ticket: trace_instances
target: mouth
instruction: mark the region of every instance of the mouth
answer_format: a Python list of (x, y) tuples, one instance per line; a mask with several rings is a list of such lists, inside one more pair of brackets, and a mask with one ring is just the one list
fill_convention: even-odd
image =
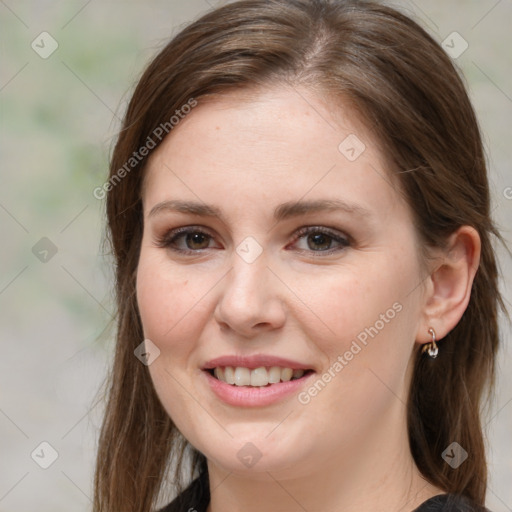
[(225, 366), (218, 366), (211, 368), (204, 370), (217, 380), (236, 387), (245, 387), (262, 388), (269, 387), (275, 384), (297, 380), (309, 375), (315, 371), (311, 369), (294, 369), (287, 367), (273, 366), (267, 367), (263, 366), (256, 368)]

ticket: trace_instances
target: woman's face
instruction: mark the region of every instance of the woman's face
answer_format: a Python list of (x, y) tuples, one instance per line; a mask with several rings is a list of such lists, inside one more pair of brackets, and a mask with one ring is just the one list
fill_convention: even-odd
[(336, 113), (305, 89), (277, 88), (248, 95), (237, 92), (197, 106), (179, 123), (150, 158), (143, 192), (144, 230), (137, 276), (137, 299), (149, 353), (158, 354), (148, 368), (157, 393), (166, 410), (183, 435), (215, 465), (229, 471), (299, 475), (318, 465), (338, 464), (375, 448), (384, 453), (407, 441), (405, 426), (407, 392), (411, 375), (411, 355), (422, 329), (422, 273), (411, 213), (385, 169), (383, 158), (368, 133), (347, 109)]

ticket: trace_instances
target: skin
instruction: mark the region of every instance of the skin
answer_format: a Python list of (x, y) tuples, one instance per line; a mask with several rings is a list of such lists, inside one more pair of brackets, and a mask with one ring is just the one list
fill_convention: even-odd
[[(148, 368), (163, 407), (189, 442), (207, 456), (212, 496), (208, 512), (261, 510), (342, 512), (411, 511), (430, 497), (445, 492), (422, 477), (414, 463), (408, 445), (405, 402), (412, 376), (412, 354), (431, 339), (427, 329), (434, 327), (439, 341), (456, 325), (467, 305), (472, 281), (479, 259), (479, 238), (473, 229), (465, 226), (452, 236), (447, 252), (437, 252), (426, 268), (410, 210), (386, 168), (384, 157), (362, 123), (343, 105), (335, 111), (307, 90), (276, 85), (272, 88), (234, 92), (200, 104), (176, 127), (149, 159), (143, 190), (144, 232), (137, 275), (137, 298), (145, 335), (160, 349), (160, 355)], [(242, 408), (222, 403), (205, 383), (200, 368), (208, 359), (228, 354), (270, 354), (308, 363), (321, 376), (367, 327), (373, 326), (395, 303), (402, 308), (319, 393), (304, 406), (295, 395), (265, 407)], [(273, 210), (284, 201), (339, 199), (366, 211), (317, 211), (275, 222)], [(173, 199), (190, 200), (218, 207), (223, 219), (161, 209), (150, 216), (156, 204)], [(186, 226), (201, 227), (209, 236), (174, 240), (174, 247), (196, 251), (192, 254), (179, 253), (158, 243), (170, 230)], [(349, 161), (337, 147), (349, 134), (356, 134), (367, 148), (355, 161)], [(264, 251), (250, 264), (237, 254), (236, 248), (250, 235)], [(297, 238), (296, 231), (302, 227), (331, 228), (337, 236), (350, 238), (349, 246), (330, 238), (318, 239), (318, 230)], [(262, 457), (250, 468), (243, 465), (236, 454), (248, 441), (254, 444)]]

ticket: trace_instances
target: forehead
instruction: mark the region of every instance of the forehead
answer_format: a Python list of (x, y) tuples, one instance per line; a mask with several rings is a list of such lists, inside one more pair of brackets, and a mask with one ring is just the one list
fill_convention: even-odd
[(222, 193), (233, 202), (260, 199), (273, 202), (275, 198), (297, 200), (307, 195), (312, 200), (328, 194), (330, 199), (356, 197), (360, 203), (370, 205), (375, 202), (391, 207), (398, 201), (396, 187), (385, 168), (384, 157), (362, 122), (344, 104), (324, 102), (307, 90), (289, 87), (233, 91), (221, 96), (198, 101), (198, 105), (176, 125), (150, 158), (145, 173), (143, 199), (146, 215), (152, 203), (166, 199), (169, 194), (176, 198), (185, 196), (201, 200)]

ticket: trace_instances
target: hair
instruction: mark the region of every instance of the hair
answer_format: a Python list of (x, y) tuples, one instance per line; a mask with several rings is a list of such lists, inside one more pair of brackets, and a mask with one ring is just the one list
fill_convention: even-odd
[[(106, 410), (99, 439), (94, 487), (94, 512), (147, 511), (155, 506), (170, 473), (177, 488), (183, 490), (185, 461), (190, 462), (188, 479), (207, 470), (206, 457), (187, 442), (166, 413), (154, 389), (147, 367), (134, 358), (134, 350), (144, 338), (136, 298), (136, 274), (143, 230), (141, 190), (145, 166), (150, 155), (131, 160), (150, 138), (157, 148), (162, 141), (153, 135), (185, 104), (248, 87), (284, 84), (309, 88), (321, 98), (351, 103), (380, 146), (409, 203), (424, 255), (431, 248), (444, 247), (448, 236), (465, 224), (476, 228), (481, 240), (481, 257), (467, 308), (458, 324), (440, 343), (440, 355), (434, 362), (415, 351), (414, 369), (407, 405), (407, 419), (410, 449), (416, 465), (426, 480), (450, 493), (464, 494), (483, 507), (487, 483), (487, 467), (481, 414), (486, 386), (491, 397), (495, 384), (495, 358), (499, 347), (498, 310), (506, 311), (498, 286), (499, 275), (493, 242), (502, 239), (490, 216), (490, 196), (485, 156), (479, 125), (458, 70), (436, 41), (411, 18), (390, 7), (371, 1), (341, 0), (241, 0), (210, 11), (175, 35), (150, 63), (142, 75), (131, 98), (112, 154), (106, 207), (108, 238), (115, 261), (115, 285), (117, 312), (116, 350), (108, 382)], [(453, 471), (440, 455), (455, 440), (470, 454), (458, 469)], [(132, 169), (120, 174), (128, 161)]]

